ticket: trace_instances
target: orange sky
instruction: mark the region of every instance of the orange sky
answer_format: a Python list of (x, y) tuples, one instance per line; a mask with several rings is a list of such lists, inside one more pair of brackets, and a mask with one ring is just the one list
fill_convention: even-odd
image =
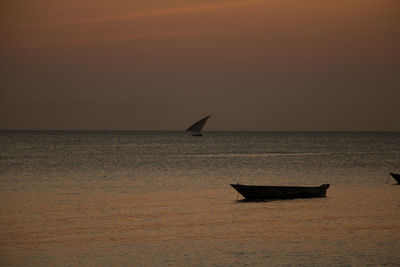
[(119, 0), (55, 1), (49, 0), (23, 1), (3, 0), (0, 4), (0, 129), (57, 129), (184, 130), (190, 124), (204, 115), (213, 114), (206, 129), (214, 130), (400, 130), (397, 107), (400, 96), (400, 5), (398, 1), (376, 0), (321, 1), (271, 0), (125, 1)]

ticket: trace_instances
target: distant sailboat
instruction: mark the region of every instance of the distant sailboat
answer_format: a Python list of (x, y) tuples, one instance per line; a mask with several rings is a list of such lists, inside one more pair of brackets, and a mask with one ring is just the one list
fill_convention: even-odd
[(210, 115), (198, 121), (188, 128), (186, 131), (192, 132), (192, 136), (202, 136), (202, 134), (201, 132), (203, 128), (210, 116)]

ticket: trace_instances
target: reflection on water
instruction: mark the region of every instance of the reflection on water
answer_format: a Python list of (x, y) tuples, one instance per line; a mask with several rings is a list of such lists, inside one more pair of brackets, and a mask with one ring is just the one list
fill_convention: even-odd
[[(400, 164), (400, 146), (394, 147), (400, 140), (400, 134), (366, 133), (362, 134), (284, 133), (214, 133), (195, 140), (179, 133), (62, 133), (2, 133), (1, 138), (1, 152), (0, 238), (0, 264), (48, 266), (73, 264), (97, 265), (178, 266), (288, 266), (295, 265), (318, 266), (398, 266), (400, 259), (397, 251), (400, 246), (400, 186), (393, 185), (393, 180), (386, 184), (389, 169), (393, 170)], [(325, 198), (250, 203), (235, 201), (237, 193), (228, 184), (237, 180), (244, 183), (267, 184), (298, 184), (317, 185), (327, 182), (332, 184)], [(278, 157), (268, 157), (270, 153), (289, 154)]]

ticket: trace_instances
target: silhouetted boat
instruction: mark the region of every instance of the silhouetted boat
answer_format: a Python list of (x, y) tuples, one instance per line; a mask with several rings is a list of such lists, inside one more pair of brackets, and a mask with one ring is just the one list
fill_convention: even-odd
[(390, 173), (391, 176), (396, 180), (399, 185), (400, 183), (400, 174)]
[(198, 121), (188, 128), (186, 131), (192, 132), (192, 136), (202, 136), (202, 134), (201, 132), (203, 128), (210, 116), (210, 115)]
[(330, 185), (331, 184), (324, 184), (320, 186), (316, 187), (290, 186), (261, 186), (251, 185), (231, 184), (231, 186), (241, 194), (246, 200), (253, 201), (265, 200), (282, 199), (308, 198), (321, 197), (326, 197), (326, 192)]

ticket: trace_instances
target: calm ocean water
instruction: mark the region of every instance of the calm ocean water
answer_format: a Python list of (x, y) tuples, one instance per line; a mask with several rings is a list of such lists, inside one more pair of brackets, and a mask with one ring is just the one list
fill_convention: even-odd
[[(388, 172), (400, 172), (400, 133), (366, 132), (207, 132), (200, 138), (181, 132), (12, 132), (2, 131), (0, 138), (0, 265), (63, 266), (67, 265), (144, 266), (400, 266), (400, 190)], [(236, 201), (237, 194), (228, 184), (237, 182), (248, 184), (279, 185), (310, 185), (331, 184), (326, 198), (251, 203)]]

